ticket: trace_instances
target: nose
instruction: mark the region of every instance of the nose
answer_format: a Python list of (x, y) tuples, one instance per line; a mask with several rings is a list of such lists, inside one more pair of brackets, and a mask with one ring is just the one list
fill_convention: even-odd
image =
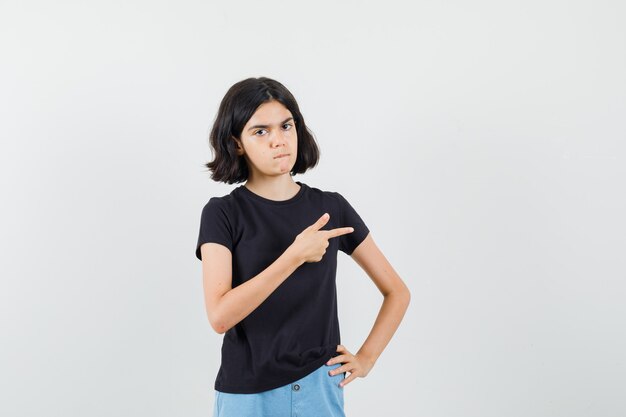
[(287, 132), (279, 131), (275, 131), (271, 138), (271, 143), (272, 147), (274, 147), (285, 146), (285, 145), (287, 141), (286, 135), (288, 134)]

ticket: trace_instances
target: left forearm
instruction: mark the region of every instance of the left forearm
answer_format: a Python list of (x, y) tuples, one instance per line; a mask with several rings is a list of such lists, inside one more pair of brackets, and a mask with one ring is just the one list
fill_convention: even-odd
[(410, 302), (410, 296), (409, 292), (399, 291), (386, 295), (372, 329), (364, 343), (357, 353), (357, 356), (364, 358), (373, 365), (387, 345), (396, 331), (407, 309)]

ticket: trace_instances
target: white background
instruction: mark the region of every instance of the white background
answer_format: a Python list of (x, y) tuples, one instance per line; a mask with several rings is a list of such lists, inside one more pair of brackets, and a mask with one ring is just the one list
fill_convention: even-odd
[[(322, 189), (341, 192), (363, 217), (377, 243), (412, 290), (412, 301), (403, 323), (369, 375), (344, 387), (347, 416), (626, 416), (626, 266), (625, 262), (626, 8), (620, 1), (438, 1), (418, 2), (158, 1), (56, 2), (0, 1), (1, 172), (0, 414), (4, 416), (211, 416), (222, 336), (212, 332), (203, 305), (201, 264), (194, 255), (201, 210), (211, 196), (228, 194), (234, 186), (212, 183), (203, 165), (211, 157), (207, 137), (220, 100), (233, 83), (254, 75), (279, 79), (295, 96), (322, 150), (318, 168), (293, 178)], [(339, 255), (338, 284), (342, 344), (355, 354), (372, 327), (383, 297), (349, 256)]]

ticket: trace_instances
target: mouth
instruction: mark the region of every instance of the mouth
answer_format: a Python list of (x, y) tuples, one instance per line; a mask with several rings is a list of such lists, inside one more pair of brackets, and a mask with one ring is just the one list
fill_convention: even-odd
[(284, 157), (291, 155), (289, 154), (280, 154), (275, 157), (273, 158), (276, 159)]

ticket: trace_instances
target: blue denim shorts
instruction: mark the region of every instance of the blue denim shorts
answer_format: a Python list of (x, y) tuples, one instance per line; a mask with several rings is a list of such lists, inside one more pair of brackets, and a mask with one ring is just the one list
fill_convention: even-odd
[(345, 377), (345, 372), (331, 376), (328, 372), (341, 366), (341, 362), (329, 366), (325, 364), (313, 372), (298, 380), (280, 387), (258, 393), (244, 394), (215, 391), (213, 417), (345, 417), (343, 388), (338, 385)]

